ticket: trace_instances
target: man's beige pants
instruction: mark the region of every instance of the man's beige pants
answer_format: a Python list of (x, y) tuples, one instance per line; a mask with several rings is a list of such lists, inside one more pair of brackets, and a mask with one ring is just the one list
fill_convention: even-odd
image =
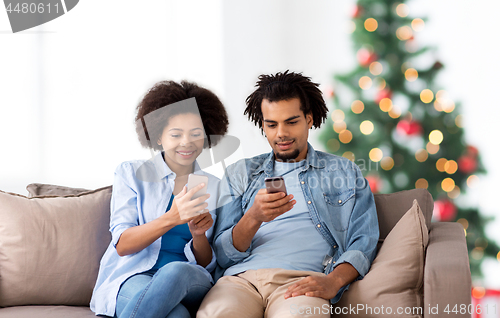
[(316, 317), (330, 317), (329, 311), (330, 305), (329, 301), (318, 297), (298, 296), (285, 299), (284, 295), (288, 287), (307, 276), (322, 276), (326, 274), (317, 272), (276, 269), (269, 269), (249, 270), (234, 276), (225, 276), (219, 279), (205, 297), (197, 314), (197, 318), (249, 318)]

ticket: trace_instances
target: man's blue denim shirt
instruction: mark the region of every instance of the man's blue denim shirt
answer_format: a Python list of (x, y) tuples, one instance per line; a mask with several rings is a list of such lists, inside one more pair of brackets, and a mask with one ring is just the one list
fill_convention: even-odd
[[(374, 199), (368, 183), (357, 165), (345, 158), (315, 150), (309, 143), (306, 162), (299, 175), (299, 179), (312, 221), (316, 228), (331, 247), (329, 255), (333, 259), (325, 266), (324, 273), (329, 274), (338, 265), (345, 262), (349, 263), (358, 271), (359, 275), (356, 280), (362, 279), (366, 275), (375, 256), (379, 233), (378, 221)], [(240, 252), (234, 247), (232, 239), (232, 229), (251, 206), (259, 189), (265, 188), (264, 179), (272, 176), (274, 165), (274, 152), (247, 159), (243, 159), (229, 166), (220, 184), (218, 205), (214, 239), (214, 248), (218, 264), (225, 269), (243, 260), (251, 254), (252, 246), (245, 252)], [(330, 300), (332, 304), (338, 302), (349, 284), (338, 290), (337, 296)], [(216, 274), (216, 278), (222, 276), (220, 267)]]

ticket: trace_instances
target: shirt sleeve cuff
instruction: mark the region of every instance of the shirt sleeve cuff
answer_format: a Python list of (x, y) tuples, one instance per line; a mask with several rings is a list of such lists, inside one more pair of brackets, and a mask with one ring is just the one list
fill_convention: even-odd
[(112, 242), (114, 247), (116, 248), (116, 246), (123, 232), (129, 228), (131, 226), (121, 225), (112, 230)]
[(368, 271), (370, 267), (370, 262), (363, 252), (357, 250), (348, 250), (340, 256), (340, 257), (336, 262), (332, 268), (332, 270), (337, 266), (341, 264), (346, 262), (350, 264), (357, 270), (361, 277), (361, 278), (365, 276)]
[(234, 226), (232, 227), (221, 234), (220, 237), (221, 244), (225, 255), (232, 261), (236, 263), (244, 259), (250, 255), (250, 246), (245, 252), (241, 252), (236, 249), (233, 244), (232, 232), (234, 228)]
[[(192, 249), (192, 245), (193, 239), (192, 239), (185, 245), (184, 249), (184, 253), (187, 259), (189, 264), (195, 264), (199, 265), (197, 262)], [(205, 268), (208, 272), (212, 272), (215, 269), (216, 265), (216, 257), (212, 247), (211, 249), (212, 253), (212, 257), (211, 261)]]

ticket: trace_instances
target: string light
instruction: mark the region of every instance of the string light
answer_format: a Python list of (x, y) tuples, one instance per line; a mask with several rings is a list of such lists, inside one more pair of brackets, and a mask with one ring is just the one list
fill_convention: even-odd
[(390, 157), (384, 157), (381, 161), (380, 166), (381, 164), (381, 168), (387, 171), (392, 169), (394, 166), (394, 160)]
[(376, 61), (374, 62), (372, 62), (369, 67), (370, 73), (376, 76), (381, 74), (383, 70), (383, 67), (381, 63)]
[(347, 127), (345, 122), (343, 121), (338, 121), (334, 123), (333, 128), (335, 132), (340, 133), (345, 130), (346, 130)]
[(463, 117), (462, 115), (458, 115), (457, 117), (456, 115), (455, 122), (456, 126), (457, 126), (461, 128), (463, 128)]
[(405, 17), (408, 16), (409, 12), (409, 8), (408, 7), (406, 4), (401, 3), (396, 7), (396, 11), (397, 15), (401, 17)]
[(352, 161), (356, 160), (355, 159), (355, 157), (354, 153), (351, 152), (351, 151), (347, 151), (343, 153), (342, 157), (346, 158)]
[(352, 133), (348, 130), (346, 129), (339, 133), (339, 139), (342, 143), (346, 144), (350, 142), (352, 139)]
[(500, 250), (497, 254), (497, 259), (500, 263)]
[(383, 153), (381, 149), (377, 148), (374, 148), (370, 150), (369, 155), (370, 160), (371, 160), (374, 162), (379, 162), (383, 157)]
[(454, 189), (451, 191), (447, 193), (447, 194), (450, 199), (454, 199), (458, 198), (461, 192), (459, 186), (457, 185), (455, 185)]
[(429, 154), (435, 154), (439, 151), (440, 147), (439, 145), (434, 145), (433, 143), (429, 142), (428, 142), (426, 146), (426, 150), (427, 150)]
[(333, 138), (327, 141), (327, 145), (328, 149), (332, 152), (335, 152), (339, 150), (340, 146), (340, 144), (338, 140)]
[(456, 222), (461, 224), (465, 230), (466, 229), (467, 229), (469, 225), (469, 223), (466, 219), (462, 218), (458, 219)]
[(395, 106), (397, 105), (392, 105), (392, 107), (388, 114), (389, 114), (390, 117), (395, 119), (400, 117), (402, 112), (400, 108), (401, 107)]
[(479, 177), (476, 175), (470, 175), (467, 179), (467, 186), (470, 188), (474, 188), (477, 184), (479, 181)]
[(378, 76), (377, 80), (378, 82), (377, 86), (378, 90), (383, 90), (386, 86), (386, 82), (383, 78), (379, 78)]
[(379, 105), (379, 106), (382, 111), (387, 112), (391, 110), (392, 108), (392, 100), (389, 98), (384, 98), (380, 100)]
[(399, 27), (396, 31), (396, 36), (397, 36), (399, 40), (404, 41), (408, 40), (413, 36), (413, 32), (411, 28), (408, 26), (401, 26), (403, 27)]
[(421, 101), (425, 103), (429, 103), (433, 101), (434, 96), (433, 92), (429, 89), (425, 89), (421, 91), (420, 95)]
[(418, 77), (418, 72), (413, 68), (408, 68), (405, 72), (405, 76), (406, 80), (410, 81), (411, 82), (415, 81)]
[(441, 131), (437, 130), (433, 130), (429, 135), (429, 140), (432, 144), (439, 145), (443, 140), (443, 135)]
[(374, 126), (372, 122), (368, 120), (364, 120), (360, 125), (360, 130), (364, 135), (368, 135), (372, 133), (374, 130)]
[(481, 287), (474, 287), (472, 290), (472, 296), (477, 299), (480, 299), (484, 297), (485, 293), (486, 293), (485, 288)]
[(359, 100), (354, 100), (351, 105), (351, 109), (353, 113), (358, 114), (362, 113), (364, 109), (364, 104), (363, 102)]
[(425, 26), (425, 22), (421, 19), (419, 18), (415, 18), (417, 19), (413, 19), (411, 23), (411, 28), (412, 26), (413, 30), (419, 32), (423, 30)]
[(445, 178), (441, 183), (441, 187), (445, 192), (449, 192), (452, 191), (455, 187), (455, 183), (453, 179), (449, 178)]
[(416, 160), (420, 162), (425, 162), (428, 158), (428, 154), (426, 150), (424, 149), (420, 149), (416, 151), (415, 156)]
[(458, 166), (457, 162), (453, 160), (450, 160), (445, 163), (444, 170), (449, 174), (453, 174), (457, 171), (458, 167)]
[[(476, 247), (472, 250), (471, 254), (472, 258), (473, 258), (477, 260), (481, 260), (483, 258), (484, 254), (484, 249), (480, 247)], [(484, 296), (484, 294), (480, 297), (478, 298), (480, 298)]]
[(335, 109), (331, 114), (331, 118), (333, 122), (339, 122), (344, 121), (345, 117), (345, 113), (341, 110), (339, 109)]
[(436, 163), (436, 167), (438, 171), (443, 172), (445, 171), (445, 165), (447, 161), (448, 160), (444, 158), (440, 158)]
[(370, 32), (374, 32), (378, 27), (378, 21), (373, 18), (369, 18), (365, 20), (364, 25), (365, 29)]
[(364, 76), (359, 79), (359, 85), (361, 89), (366, 90), (370, 88), (371, 88), (372, 84), (372, 80), (371, 78), (367, 76)]
[(427, 189), (428, 187), (428, 182), (425, 178), (422, 178), (418, 179), (415, 183), (415, 188), (420, 188)]

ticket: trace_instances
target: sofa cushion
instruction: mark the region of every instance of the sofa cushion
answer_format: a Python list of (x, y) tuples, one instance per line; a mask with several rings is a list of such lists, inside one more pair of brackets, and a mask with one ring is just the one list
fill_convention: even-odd
[(337, 304), (337, 311), (346, 308), (364, 306), (364, 309), (353, 312), (347, 312), (347, 317), (422, 317), (422, 312), (417, 312), (415, 308), (422, 310), (423, 299), (422, 294), (425, 249), (428, 243), (428, 232), (424, 217), (416, 199), (413, 205), (399, 221), (387, 236), (368, 272), (363, 279), (353, 282)]
[(375, 194), (374, 196), (378, 217), (380, 233), (380, 241), (382, 242), (397, 223), (413, 204), (415, 198), (419, 203), (420, 207), (424, 217), (427, 228), (430, 228), (431, 221), (434, 203), (431, 194), (425, 189), (413, 189), (387, 194)]
[(47, 196), (28, 198), (24, 196), (0, 191), (0, 264), (0, 306), (33, 305), (73, 305), (88, 306), (97, 276), (100, 260), (111, 240), (109, 229), (111, 186), (78, 194), (59, 197)]
[(78, 194), (85, 192), (91, 191), (91, 190), (80, 188), (76, 188), (47, 184), (35, 183), (31, 183), (26, 188), (29, 194), (28, 197), (43, 196), (48, 196), (46, 195), (55, 196), (60, 196)]

